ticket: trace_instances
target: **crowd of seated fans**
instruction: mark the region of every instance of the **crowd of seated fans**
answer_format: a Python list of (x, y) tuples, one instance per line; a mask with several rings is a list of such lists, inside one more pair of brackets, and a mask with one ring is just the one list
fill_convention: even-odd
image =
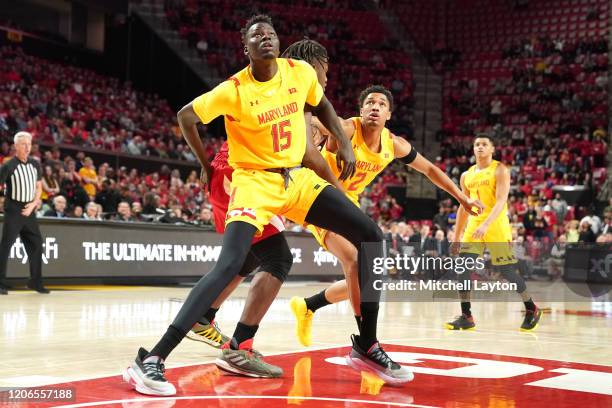
[[(497, 157), (510, 167), (513, 181), (508, 206), (516, 242), (612, 242), (612, 203), (598, 216), (590, 209), (570, 206), (552, 190), (555, 185), (583, 185), (594, 188), (605, 179), (608, 136), (607, 91), (607, 41), (595, 38), (567, 39), (542, 35), (511, 41), (487, 59), (482, 71), (453, 69), (445, 58), (451, 53), (453, 66), (460, 58), (459, 53), (442, 47), (431, 55), (446, 69), (444, 127), (440, 132), (441, 152), (435, 163), (458, 184), (461, 173), (471, 166), (473, 135), (484, 131), (496, 140)], [(0, 48), (0, 97), (0, 157), (12, 157), (9, 139), (16, 131), (27, 130), (39, 141), (98, 148), (140, 156), (196, 160), (182, 139), (173, 111), (164, 99), (134, 90), (130, 84), (88, 70), (27, 55), (19, 47)], [(60, 218), (69, 217), (97, 220), (150, 221), (212, 225), (213, 219), (207, 195), (195, 171), (183, 180), (178, 171), (163, 165), (158, 172), (143, 174), (135, 169), (113, 168), (107, 163), (95, 163), (83, 153), (62, 157), (58, 148), (41, 152), (35, 144), (31, 155), (40, 159), (44, 170), (41, 215)], [(306, 35), (323, 43), (332, 57), (327, 92), (342, 117), (356, 114), (356, 98), (360, 88), (372, 82), (381, 82), (393, 89), (397, 107), (391, 129), (409, 136), (412, 117), (412, 78), (405, 55), (395, 49), (384, 32), (376, 34), (372, 43), (351, 27), (353, 15), (331, 9), (324, 19), (274, 19), (285, 45)], [(219, 7), (232, 7), (231, 2), (222, 0), (166, 1), (167, 20), (223, 74), (230, 74), (246, 65), (238, 33), (252, 9), (244, 8), (219, 20), (211, 13)], [(380, 224), (394, 249), (403, 242), (416, 242), (440, 252), (452, 240), (457, 208), (444, 199), (433, 221), (405, 221), (403, 209), (388, 192), (388, 186), (405, 185), (403, 165), (386, 170), (367, 190), (359, 202), (366, 213)], [(287, 13), (312, 13), (326, 2), (303, 0), (286, 7), (281, 3), (267, 2), (271, 17), (283, 17)], [(209, 137), (208, 152), (211, 158), (223, 141)], [(344, 1), (355, 10), (362, 10), (361, 1)], [(289, 230), (302, 231), (303, 227), (288, 223)]]
[[(6, 155), (12, 135), (19, 131), (28, 131), (39, 141), (58, 144), (68, 144), (136, 155), (191, 161), (195, 161), (195, 157), (183, 140), (176, 119), (176, 115), (165, 100), (154, 94), (147, 94), (134, 90), (130, 83), (123, 83), (115, 78), (101, 75), (93, 71), (66, 64), (54, 62), (26, 54), (22, 48), (5, 46), (0, 49), (0, 104), (0, 137), (2, 153)], [(211, 155), (220, 147), (222, 139), (207, 137), (207, 147)]]
[[(244, 7), (236, 8), (234, 2), (213, 0), (166, 0), (165, 5), (166, 16), (170, 25), (197, 50), (208, 65), (216, 69), (221, 77), (227, 77), (240, 70), (247, 64), (239, 32), (244, 23), (252, 14), (264, 12), (270, 15), (282, 40), (282, 48), (305, 37), (321, 42), (327, 49), (330, 59), (326, 93), (340, 116), (349, 117), (357, 114), (357, 99), (360, 91), (371, 83), (382, 83), (393, 91), (397, 107), (389, 126), (398, 134), (411, 137), (413, 116), (413, 81), (410, 65), (410, 56), (396, 47), (374, 12), (366, 11), (365, 2), (356, 0), (338, 2), (300, 1), (288, 3), (280, 1), (264, 2), (255, 1)], [(363, 29), (363, 21), (368, 21), (368, 30)], [(323, 5), (327, 10), (321, 12)]]
[(457, 181), (459, 176), (470, 164), (467, 158), (471, 156), (473, 135), (484, 132), (495, 138), (500, 159), (512, 168), (512, 185), (542, 189), (549, 199), (553, 185), (585, 185), (592, 188), (604, 182), (607, 176), (606, 168), (608, 115), (607, 86), (607, 43), (602, 40), (583, 40), (571, 42), (535, 38), (530, 41), (511, 43), (504, 51), (505, 58), (511, 59), (509, 75), (492, 78), (488, 81), (474, 78), (454, 81), (448, 95), (445, 123), (438, 136), (441, 143), (441, 155), (439, 163)]
[[(159, 171), (147, 175), (135, 169), (120, 168), (114, 169), (107, 163), (95, 163), (81, 151), (74, 156), (67, 155), (62, 157), (59, 149), (55, 148), (41, 152), (35, 143), (31, 156), (40, 161), (43, 171), (42, 184), (43, 190), (41, 198), (44, 204), (38, 210), (38, 216), (61, 218), (80, 218), (89, 220), (140, 221), (154, 221), (174, 224), (213, 225), (211, 207), (208, 201), (208, 196), (200, 181), (196, 170), (192, 171), (187, 178), (183, 178), (177, 169), (172, 170), (166, 165), (162, 165)], [(12, 157), (11, 153), (2, 155), (2, 163)]]

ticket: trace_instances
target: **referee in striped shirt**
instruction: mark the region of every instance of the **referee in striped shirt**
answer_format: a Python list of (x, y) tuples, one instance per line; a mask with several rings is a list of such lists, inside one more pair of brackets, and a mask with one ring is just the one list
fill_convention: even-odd
[(36, 209), (41, 201), (42, 184), (41, 180), (42, 174), (40, 164), (29, 156), (32, 144), (32, 135), (27, 132), (19, 132), (14, 136), (15, 156), (0, 167), (0, 183), (5, 185), (4, 195), (5, 199), (4, 220), (0, 245), (0, 294), (6, 294), (9, 287), (6, 281), (7, 267), (10, 250), (18, 235), (24, 244), (30, 265), (30, 278), (27, 287), (41, 293), (50, 293), (42, 284), (42, 238), (36, 218)]

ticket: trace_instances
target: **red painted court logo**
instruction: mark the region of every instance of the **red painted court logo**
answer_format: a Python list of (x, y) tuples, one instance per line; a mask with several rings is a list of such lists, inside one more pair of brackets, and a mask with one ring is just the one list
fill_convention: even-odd
[[(261, 380), (222, 374), (212, 363), (168, 369), (167, 379), (177, 387), (178, 396), (151, 398), (138, 393), (116, 376), (53, 385), (56, 387), (73, 387), (76, 398), (71, 406), (155, 407), (182, 408), (201, 406), (209, 408), (271, 408), (293, 406), (323, 408), (332, 408), (394, 406), (431, 408), (446, 407), (516, 407), (543, 408), (612, 407), (612, 367), (608, 366), (469, 352), (414, 347), (386, 344), (385, 349), (394, 360), (416, 373), (414, 380), (400, 387), (393, 387), (365, 379), (359, 373), (346, 366), (345, 355), (350, 351), (349, 347), (330, 348), (267, 356), (266, 361), (282, 368), (285, 373), (281, 378)], [(36, 404), (44, 408), (59, 404)]]

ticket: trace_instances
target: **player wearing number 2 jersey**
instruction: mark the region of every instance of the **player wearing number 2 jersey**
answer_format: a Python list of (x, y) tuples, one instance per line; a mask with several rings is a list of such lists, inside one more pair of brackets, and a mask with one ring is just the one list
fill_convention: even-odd
[[(361, 108), (360, 116), (342, 121), (343, 130), (351, 140), (356, 159), (356, 172), (354, 176), (342, 182), (348, 198), (358, 207), (358, 197), (363, 191), (388, 164), (396, 158), (427, 176), (436, 185), (453, 195), (468, 212), (475, 214), (472, 207), (483, 208), (478, 200), (470, 198), (465, 194), (438, 168), (414, 150), (408, 141), (391, 133), (384, 125), (390, 119), (393, 108), (393, 97), (389, 90), (379, 85), (366, 88), (359, 97), (359, 104)], [(361, 321), (360, 314), (360, 296), (357, 272), (357, 250), (351, 243), (339, 235), (321, 228), (309, 226), (318, 242), (336, 256), (341, 262), (346, 279), (338, 282), (318, 294), (306, 299), (297, 297), (292, 298), (290, 304), (297, 321), (297, 336), (302, 344), (308, 346), (311, 342), (311, 325), (313, 314), (320, 307), (350, 298), (358, 325)], [(337, 175), (339, 171), (335, 164), (335, 153), (336, 149), (332, 140), (329, 139), (322, 153), (334, 172)], [(328, 133), (326, 129), (317, 124), (322, 133)]]

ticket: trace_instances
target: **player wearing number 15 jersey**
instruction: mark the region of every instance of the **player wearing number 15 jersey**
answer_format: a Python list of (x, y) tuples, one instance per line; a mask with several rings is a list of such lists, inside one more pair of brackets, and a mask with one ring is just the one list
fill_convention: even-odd
[[(362, 92), (359, 98), (360, 116), (342, 121), (344, 132), (351, 140), (356, 159), (356, 172), (354, 176), (342, 182), (348, 198), (358, 207), (358, 198), (363, 191), (390, 162), (397, 159), (427, 176), (434, 184), (450, 193), (472, 214), (476, 214), (471, 208), (482, 208), (478, 200), (468, 197), (438, 168), (414, 150), (408, 141), (391, 133), (384, 125), (390, 119), (393, 108), (393, 97), (389, 90), (382, 86), (377, 85), (369, 87)], [(359, 283), (357, 273), (357, 250), (350, 242), (335, 233), (313, 226), (309, 226), (318, 242), (336, 256), (341, 262), (346, 279), (335, 283), (324, 291), (307, 299), (296, 297), (292, 298), (290, 305), (297, 321), (297, 336), (302, 344), (308, 346), (311, 342), (311, 325), (313, 314), (320, 307), (350, 298), (358, 325), (361, 321), (359, 308), (360, 300)], [(329, 139), (322, 153), (336, 175), (339, 171), (335, 164), (335, 153), (336, 149), (332, 140)], [(327, 130), (316, 123), (319, 131), (325, 134)], [(352, 359), (354, 364), (360, 365), (359, 359)]]
[[(258, 235), (276, 214), (286, 217), (297, 223), (307, 223), (328, 229), (346, 238), (358, 249), (365, 242), (374, 243), (372, 257), (383, 256), (383, 236), (377, 225), (362, 213), (340, 192), (309, 169), (301, 167), (308, 144), (303, 110), (307, 104), (338, 142), (338, 163), (340, 178), (344, 179), (354, 174), (355, 157), (348, 139), (344, 133), (333, 107), (324, 95), (313, 68), (306, 62), (278, 58), (280, 41), (269, 17), (260, 15), (250, 18), (241, 32), (245, 55), (249, 57), (249, 65), (242, 71), (182, 108), (177, 117), (181, 131), (201, 163), (207, 160), (204, 145), (197, 132), (196, 123), (208, 123), (219, 116), (224, 116), (229, 148), (229, 163), (234, 169), (222, 248), (217, 264), (191, 290), (175, 319), (151, 351), (141, 348), (135, 360), (124, 372), (124, 377), (138, 392), (156, 395), (175, 395), (176, 389), (164, 376), (164, 361), (239, 272), (251, 247), (253, 236)], [(378, 298), (360, 304), (362, 316), (358, 349), (363, 351), (362, 358), (377, 367), (397, 383), (405, 383), (413, 378), (412, 372), (391, 360), (377, 342)], [(240, 366), (252, 356), (252, 335), (258, 327), (244, 325), (240, 331), (243, 342), (235, 337), (225, 344), (216, 365), (228, 370), (227, 359)], [(276, 291), (262, 291), (256, 295), (267, 305), (276, 295)], [(372, 274), (364, 263), (361, 271), (364, 276)]]

